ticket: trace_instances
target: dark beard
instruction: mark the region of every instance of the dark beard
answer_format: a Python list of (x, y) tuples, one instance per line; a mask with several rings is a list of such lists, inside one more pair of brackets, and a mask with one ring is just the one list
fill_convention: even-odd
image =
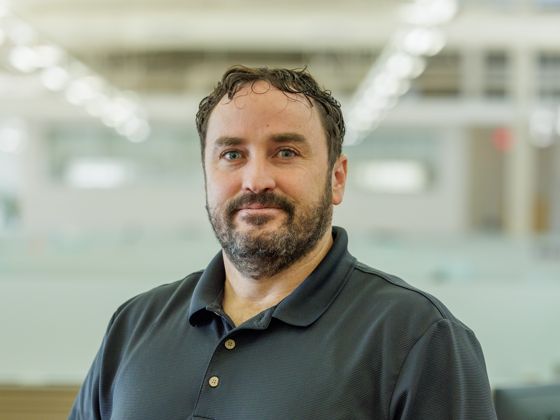
[[(255, 279), (270, 277), (281, 272), (308, 254), (323, 236), (332, 223), (331, 185), (329, 173), (325, 189), (319, 201), (304, 208), (296, 208), (294, 204), (287, 199), (270, 192), (245, 194), (231, 200), (222, 212), (218, 209), (210, 209), (207, 202), (206, 207), (213, 230), (224, 251), (238, 271), (245, 275)], [(234, 217), (240, 206), (256, 203), (269, 206), (278, 207), (286, 213), (287, 219), (283, 226), (273, 232), (239, 233), (235, 228)], [(261, 216), (246, 216), (245, 221), (256, 226), (264, 225), (271, 218), (266, 215)]]

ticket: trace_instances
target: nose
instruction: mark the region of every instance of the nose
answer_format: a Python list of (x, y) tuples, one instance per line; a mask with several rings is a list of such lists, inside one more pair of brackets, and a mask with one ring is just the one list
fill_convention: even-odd
[(243, 190), (258, 193), (275, 189), (276, 185), (273, 170), (268, 162), (264, 159), (252, 159), (243, 167)]

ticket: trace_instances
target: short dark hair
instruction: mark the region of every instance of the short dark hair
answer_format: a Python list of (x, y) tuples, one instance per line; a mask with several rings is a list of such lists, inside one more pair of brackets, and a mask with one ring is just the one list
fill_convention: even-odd
[(225, 95), (231, 100), (239, 90), (248, 84), (253, 84), (258, 81), (266, 81), (276, 88), (283, 92), (304, 95), (312, 106), (316, 103), (319, 107), (319, 113), (327, 140), (329, 165), (332, 167), (341, 153), (345, 126), (340, 104), (332, 95), (331, 91), (322, 89), (306, 68), (298, 69), (269, 68), (265, 67), (254, 68), (237, 65), (230, 68), (224, 73), (221, 80), (210, 94), (201, 101), (196, 116), (196, 122), (198, 133), (200, 138), (202, 155), (204, 155), (208, 122), (212, 111)]

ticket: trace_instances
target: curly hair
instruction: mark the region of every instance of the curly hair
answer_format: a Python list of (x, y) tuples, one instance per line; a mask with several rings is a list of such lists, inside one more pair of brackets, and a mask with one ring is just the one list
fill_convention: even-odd
[(340, 104), (332, 95), (331, 91), (321, 89), (316, 81), (306, 69), (270, 69), (266, 67), (253, 68), (238, 65), (230, 68), (224, 73), (221, 80), (210, 94), (201, 101), (196, 116), (196, 124), (200, 139), (202, 156), (204, 153), (209, 117), (216, 106), (225, 95), (231, 100), (245, 85), (252, 85), (258, 81), (265, 81), (281, 91), (287, 93), (304, 95), (311, 106), (318, 104), (319, 115), (326, 135), (328, 146), (328, 157), (331, 168), (340, 155), (345, 131), (345, 126)]

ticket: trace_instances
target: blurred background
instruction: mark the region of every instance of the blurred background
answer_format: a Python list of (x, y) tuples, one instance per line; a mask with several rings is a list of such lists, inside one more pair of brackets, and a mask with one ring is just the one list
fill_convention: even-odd
[(199, 101), (211, 91), (225, 69), (233, 64), (305, 67), (341, 101), (348, 125), (345, 152), (349, 157), (349, 181), (344, 203), (335, 210), (335, 223), (349, 230), (351, 253), (370, 265), (398, 275), (439, 298), (476, 333), (484, 349), (492, 387), (560, 382), (560, 0), (346, 0), (264, 2), (253, 0), (0, 0), (0, 385), (0, 419), (62, 418), (95, 355), (112, 311), (131, 296), (204, 267), (218, 249), (206, 216), (199, 144), (193, 120)]

